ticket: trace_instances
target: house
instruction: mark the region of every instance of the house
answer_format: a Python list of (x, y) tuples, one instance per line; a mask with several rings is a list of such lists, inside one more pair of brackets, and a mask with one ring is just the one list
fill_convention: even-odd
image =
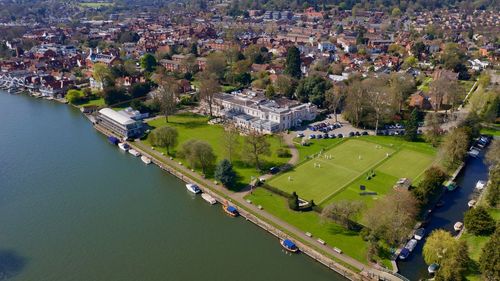
[(117, 57), (111, 54), (94, 53), (92, 49), (90, 49), (90, 53), (86, 59), (87, 66), (90, 67), (97, 63), (102, 63), (106, 65), (110, 66), (117, 61)]
[(411, 95), (410, 97), (409, 106), (418, 108), (422, 110), (428, 110), (432, 109), (432, 105), (430, 101), (430, 98), (421, 91), (419, 91), (416, 93)]
[(302, 103), (284, 98), (273, 100), (267, 99), (263, 93), (246, 90), (229, 93), (223, 93), (216, 98), (214, 113), (218, 116), (226, 118), (232, 121), (236, 126), (245, 131), (254, 130), (263, 133), (270, 134), (286, 130), (301, 125), (303, 121), (310, 121), (315, 119), (317, 114), (317, 107), (310, 103)]

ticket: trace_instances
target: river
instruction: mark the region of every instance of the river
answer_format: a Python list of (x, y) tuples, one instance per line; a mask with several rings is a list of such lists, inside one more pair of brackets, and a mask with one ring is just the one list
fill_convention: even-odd
[(220, 206), (211, 206), (202, 200), (187, 193), (183, 183), (153, 165), (146, 166), (138, 159), (123, 153), (107, 142), (106, 138), (95, 130), (77, 109), (51, 101), (39, 100), (25, 96), (14, 96), (1, 92), (0, 100), (0, 280), (47, 281), (67, 281), (78, 280), (93, 281), (218, 280), (287, 280), (341, 281), (345, 279), (304, 255), (290, 255), (283, 252), (276, 238), (241, 218), (231, 218), (223, 214)]
[[(466, 162), (466, 165), (456, 180), (459, 187), (455, 190), (450, 192), (445, 192), (441, 200), (444, 201), (445, 205), (434, 210), (429, 217), (429, 223), (425, 227), (427, 236), (432, 230), (439, 229), (445, 229), (456, 235), (453, 226), (458, 221), (463, 222), (464, 214), (468, 209), (467, 202), (478, 195), (475, 190), (475, 186), (478, 180), (488, 180), (488, 167), (484, 161), (484, 151), (477, 158), (469, 157)], [(428, 278), (427, 266), (423, 260), (422, 251), (425, 239), (418, 243), (411, 256), (404, 261), (398, 261), (400, 273), (411, 280), (418, 280), (422, 278)]]

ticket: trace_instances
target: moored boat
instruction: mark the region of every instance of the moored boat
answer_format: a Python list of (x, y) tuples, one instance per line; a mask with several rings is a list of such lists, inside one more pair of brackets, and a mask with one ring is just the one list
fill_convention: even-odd
[(448, 191), (452, 191), (454, 190), (459, 186), (453, 181), (448, 181), (446, 185), (445, 185)]
[(136, 157), (140, 156), (141, 155), (137, 150), (133, 149), (129, 149), (128, 152), (132, 155)]
[(409, 250), (411, 253), (414, 250), (418, 242), (416, 239), (412, 239), (410, 240), (409, 240), (405, 246), (405, 248)]
[(431, 263), (433, 264), (429, 265), (428, 270), (429, 274), (433, 274), (439, 269), (439, 265), (435, 263)]
[(197, 185), (192, 183), (190, 183), (186, 184), (186, 186), (187, 190), (195, 194), (197, 194), (201, 192), (201, 191)]
[(118, 146), (121, 150), (127, 152), (130, 148), (130, 146), (126, 143), (119, 143)]
[(201, 196), (205, 201), (212, 205), (216, 204), (217, 203), (216, 199), (212, 197), (212, 196), (207, 193), (202, 193)]
[(481, 180), (479, 180), (476, 184), (475, 188), (479, 190), (485, 189), (483, 188), (486, 186), (486, 182)]
[(414, 238), (419, 241), (420, 240), (422, 240), (425, 235), (425, 230), (424, 228), (420, 228), (416, 230), (414, 234)]
[(406, 248), (403, 248), (400, 252), (398, 257), (399, 257), (400, 260), (404, 260), (410, 255), (410, 251)]
[(148, 165), (152, 163), (151, 159), (143, 155), (142, 157), (141, 155), (141, 161), (146, 164)]
[(227, 205), (223, 205), (223, 209), (225, 212), (227, 214), (233, 217), (235, 217), (239, 215), (239, 213), (237, 209), (236, 208), (236, 207), (229, 205), (225, 204)]
[(113, 136), (109, 136), (108, 139), (109, 142), (114, 145), (118, 145), (120, 143), (119, 139)]
[(298, 248), (292, 241), (288, 239), (283, 239), (285, 240), (281, 240), (280, 243), (284, 249), (288, 251), (293, 253), (297, 253), (299, 249)]
[(477, 201), (475, 200), (470, 200), (468, 203), (468, 207), (471, 208), (473, 208), (475, 205)]
[(461, 222), (456, 222), (454, 225), (454, 230), (456, 231), (460, 231), (463, 227), (463, 223)]

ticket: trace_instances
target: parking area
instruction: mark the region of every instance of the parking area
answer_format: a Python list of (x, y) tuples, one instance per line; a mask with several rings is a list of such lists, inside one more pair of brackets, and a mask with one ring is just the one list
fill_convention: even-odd
[(300, 131), (295, 132), (297, 137), (308, 139), (338, 138), (353, 136), (368, 135), (374, 135), (374, 130), (366, 130), (355, 128), (348, 122), (343, 120), (340, 117), (336, 122), (332, 115), (330, 118), (325, 119), (325, 120), (309, 124), (307, 127)]

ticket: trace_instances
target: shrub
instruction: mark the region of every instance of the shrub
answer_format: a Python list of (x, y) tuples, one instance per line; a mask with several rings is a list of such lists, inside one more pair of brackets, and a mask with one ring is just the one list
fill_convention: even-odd
[(291, 154), (288, 149), (284, 148), (278, 148), (276, 152), (278, 157), (282, 158), (286, 158), (291, 157)]
[(479, 206), (470, 210), (465, 213), (464, 222), (466, 229), (470, 232), (475, 235), (489, 235), (494, 232), (495, 228), (495, 221), (483, 206)]
[(299, 205), (298, 194), (297, 196), (296, 192), (293, 192), (291, 197), (288, 200), (288, 204), (290, 209), (297, 211), (299, 210)]

